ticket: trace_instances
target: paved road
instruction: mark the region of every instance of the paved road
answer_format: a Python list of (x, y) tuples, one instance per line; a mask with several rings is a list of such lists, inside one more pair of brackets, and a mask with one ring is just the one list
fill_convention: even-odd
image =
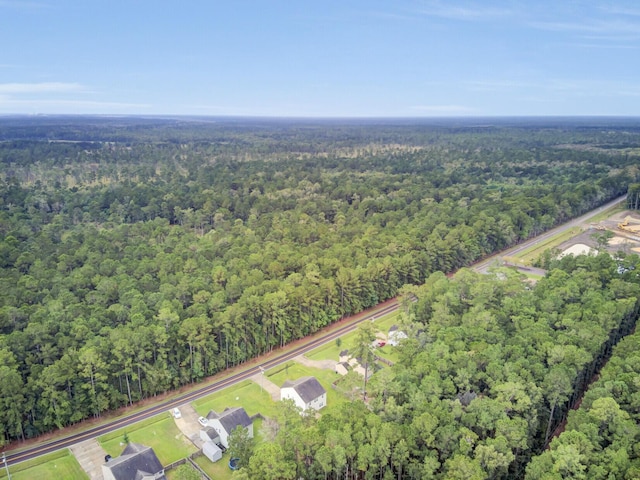
[(285, 349), (280, 353), (276, 352), (253, 361), (246, 368), (220, 379), (225, 372), (215, 377), (205, 385), (190, 392), (160, 403), (130, 415), (125, 416), (88, 430), (17, 451), (8, 453), (6, 457), (9, 466), (74, 445), (85, 440), (95, 438), (104, 434), (135, 423), (202, 397), (221, 390), (259, 374), (263, 369), (267, 370), (284, 363), (312, 350), (354, 330), (363, 321), (379, 317), (395, 311), (400, 307), (396, 299), (391, 299), (385, 302), (341, 322), (337, 327), (333, 326), (321, 333), (294, 343), (293, 347)]
[(608, 209), (626, 200), (626, 194), (611, 201), (600, 207), (566, 223), (544, 233), (538, 236), (521, 243), (516, 246), (501, 252), (473, 265), (472, 268), (481, 273), (485, 273), (488, 269), (499, 257), (508, 256), (517, 256), (518, 254), (531, 247), (547, 240), (551, 237), (574, 227), (582, 225), (603, 211)]
[[(268, 357), (260, 364), (260, 359), (251, 362), (252, 366), (219, 380), (224, 373), (214, 378), (204, 386), (171, 400), (164, 401), (156, 405), (87, 430), (21, 450), (14, 453), (9, 452), (6, 458), (9, 466), (85, 441), (151, 417), (175, 407), (226, 388), (260, 373), (261, 368), (268, 369), (286, 362), (355, 329), (358, 324), (366, 320), (393, 312), (399, 308), (397, 300), (392, 299), (355, 316), (344, 324), (327, 332), (321, 333), (298, 342), (295, 347), (288, 349), (283, 353)], [(537, 237), (476, 264), (472, 267), (478, 271), (486, 270), (499, 256), (514, 255), (560, 232), (583, 223), (604, 210), (622, 202), (626, 196), (614, 200), (599, 208)]]

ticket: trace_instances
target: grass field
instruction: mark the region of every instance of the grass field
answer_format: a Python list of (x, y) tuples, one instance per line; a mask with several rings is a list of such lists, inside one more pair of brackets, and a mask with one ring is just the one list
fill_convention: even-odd
[(378, 356), (385, 359), (395, 363), (399, 360), (399, 356), (398, 352), (396, 348), (388, 344), (380, 348), (376, 348), (374, 353)]
[[(43, 480), (76, 479), (89, 479), (88, 475), (82, 469), (76, 459), (67, 448), (48, 455), (10, 467), (10, 472), (12, 480), (30, 480), (34, 479)], [(6, 471), (3, 467), (0, 473), (0, 478), (7, 478)]]
[(195, 446), (180, 432), (173, 419), (168, 413), (163, 413), (143, 422), (121, 429), (98, 438), (99, 442), (106, 452), (114, 457), (119, 457), (124, 448), (123, 439), (125, 430), (130, 441), (152, 447), (160, 461), (164, 466), (187, 456), (196, 451)]
[(210, 478), (217, 480), (231, 480), (232, 472), (228, 466), (229, 458), (229, 453), (224, 453), (222, 459), (214, 463), (210, 462), (205, 456), (199, 456), (194, 461), (208, 474)]
[[(317, 348), (305, 355), (312, 360), (338, 360), (340, 351), (353, 348), (356, 336), (355, 331), (341, 337), (341, 344), (339, 348), (335, 341), (329, 343), (323, 346)], [(400, 319), (400, 313), (397, 311), (384, 316), (374, 321), (377, 330), (386, 335), (391, 326), (398, 323)], [(381, 356), (394, 362), (393, 358), (388, 357), (385, 351)]]
[(531, 265), (533, 261), (537, 260), (544, 251), (555, 248), (562, 243), (576, 236), (582, 232), (581, 227), (573, 227), (573, 228), (553, 236), (546, 240), (519, 253), (519, 254), (514, 257), (518, 259), (525, 265)]
[(244, 408), (249, 416), (259, 413), (266, 417), (272, 416), (275, 412), (275, 406), (268, 393), (262, 390), (260, 386), (250, 381), (246, 380), (235, 386), (202, 398), (191, 403), (200, 416), (206, 416), (210, 410), (221, 412), (228, 407), (235, 407), (239, 406)]

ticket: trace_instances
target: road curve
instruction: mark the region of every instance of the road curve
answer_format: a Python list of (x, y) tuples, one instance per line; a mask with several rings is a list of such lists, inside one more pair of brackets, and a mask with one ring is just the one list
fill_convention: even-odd
[[(99, 436), (146, 419), (185, 403), (190, 402), (238, 383), (260, 372), (261, 367), (267, 369), (280, 365), (294, 358), (354, 330), (363, 321), (396, 311), (399, 307), (397, 299), (391, 299), (372, 308), (354, 316), (352, 320), (325, 333), (320, 333), (302, 340), (300, 345), (259, 363), (261, 359), (252, 359), (254, 365), (222, 379), (212, 381), (204, 386), (187, 393), (140, 411), (78, 433), (44, 443), (12, 453), (7, 453), (6, 459), (9, 466), (64, 448), (85, 440)], [(485, 271), (495, 260), (498, 256), (513, 255), (554, 235), (585, 222), (599, 213), (626, 200), (626, 194), (590, 212), (529, 240), (474, 264), (471, 268), (480, 272)]]

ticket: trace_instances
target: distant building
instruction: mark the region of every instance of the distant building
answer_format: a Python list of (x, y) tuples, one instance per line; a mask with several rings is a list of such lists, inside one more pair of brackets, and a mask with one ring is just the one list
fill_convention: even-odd
[(129, 443), (119, 457), (109, 459), (102, 467), (103, 478), (106, 480), (166, 480), (163, 467), (152, 448), (147, 446), (135, 443)]
[(389, 330), (388, 337), (388, 343), (393, 346), (397, 346), (401, 340), (408, 338), (405, 332), (398, 329), (397, 325), (393, 325)]
[(295, 405), (304, 411), (311, 410), (319, 410), (326, 405), (326, 391), (315, 377), (307, 376), (294, 381), (286, 381), (281, 388), (281, 400), (286, 399), (290, 399), (294, 401)]

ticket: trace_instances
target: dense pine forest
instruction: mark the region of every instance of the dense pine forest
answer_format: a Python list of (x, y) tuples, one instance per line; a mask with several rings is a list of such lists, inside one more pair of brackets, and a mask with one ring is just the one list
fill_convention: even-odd
[[(549, 275), (532, 288), (509, 270), (482, 277), (462, 268), (451, 280), (444, 275), (539, 233), (627, 192), (628, 185), (640, 182), (640, 121), (610, 119), (385, 121), (301, 121), (256, 119), (25, 117), (0, 120), (0, 443), (28, 438), (190, 383), (314, 332), (332, 322), (407, 291), (418, 299), (404, 314), (405, 327), (413, 333), (401, 350), (402, 361), (373, 378), (370, 404), (356, 402), (314, 420), (284, 419), (293, 430), (258, 450), (244, 473), (266, 471), (260, 460), (280, 457), (296, 479), (304, 470), (312, 478), (509, 478), (523, 475), (531, 455), (541, 452), (557, 422), (617, 341), (632, 330), (638, 311), (638, 258), (605, 255), (551, 262)], [(568, 478), (535, 473), (553, 464), (543, 456), (527, 470), (531, 478)], [(627, 448), (627, 458), (638, 468), (636, 451)]]

